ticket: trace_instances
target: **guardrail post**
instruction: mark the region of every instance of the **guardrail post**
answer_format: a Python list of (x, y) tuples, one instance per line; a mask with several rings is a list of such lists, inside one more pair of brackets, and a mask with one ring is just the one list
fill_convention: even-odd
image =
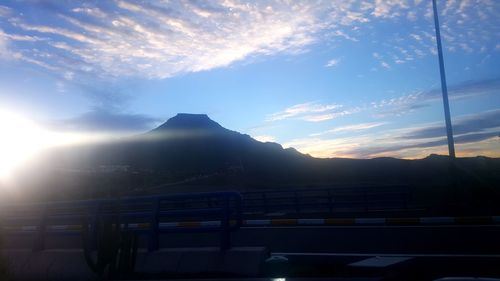
[(98, 246), (98, 225), (99, 215), (101, 207), (101, 201), (97, 201), (94, 206), (92, 212), (92, 219), (90, 223), (91, 229), (91, 234), (90, 245), (89, 245), (92, 250), (97, 250)]
[(363, 188), (363, 199), (364, 211), (366, 212), (370, 209), (372, 208), (368, 206), (367, 193), (367, 188)]
[(153, 211), (152, 216), (150, 222), (150, 229), (148, 245), (148, 251), (154, 251), (159, 249), (159, 218), (160, 200), (159, 198), (155, 198), (153, 204)]
[(267, 196), (267, 195), (264, 191), (262, 194), (264, 209), (264, 214), (270, 213), (269, 212), (268, 205)]
[(45, 249), (45, 241), (46, 227), (48, 212), (48, 204), (45, 204), (42, 211), (40, 220), (37, 226), (37, 235), (34, 242), (32, 250), (35, 252), (41, 251)]
[(332, 213), (333, 213), (333, 203), (331, 191), (332, 190), (328, 189), (328, 202), (329, 212)]
[(402, 198), (403, 196), (403, 208), (406, 210), (410, 209), (408, 207), (408, 206), (410, 199), (410, 193), (409, 188), (406, 184), (404, 190), (404, 192)]
[(295, 209), (296, 213), (300, 213), (300, 208), (299, 199), (297, 191), (294, 192), (294, 197)]
[(235, 225), (237, 229), (241, 227), (243, 218), (243, 200), (240, 193), (239, 193), (235, 199), (235, 203), (236, 219), (236, 223)]
[(224, 198), (222, 214), (223, 216), (221, 222), (221, 241), (220, 248), (221, 246), (221, 251), (225, 251), (231, 247), (230, 234), (230, 201), (229, 203), (230, 197), (226, 195)]

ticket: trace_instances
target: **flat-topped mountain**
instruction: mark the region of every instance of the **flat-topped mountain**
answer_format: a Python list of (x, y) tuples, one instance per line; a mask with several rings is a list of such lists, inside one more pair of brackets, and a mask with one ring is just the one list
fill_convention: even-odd
[(270, 180), (281, 178), (288, 175), (292, 171), (299, 171), (314, 158), (302, 154), (293, 149), (285, 149), (277, 143), (264, 143), (256, 140), (247, 135), (226, 129), (204, 114), (194, 114), (180, 113), (156, 128), (146, 133), (105, 144), (82, 147), (61, 151), (56, 164), (60, 167), (85, 170), (90, 170), (103, 166), (125, 166), (131, 171), (169, 175), (176, 180), (200, 175), (227, 174), (251, 175), (251, 180), (257, 180), (263, 178)]
[(71, 190), (91, 194), (113, 191), (109, 194), (124, 194), (131, 190), (136, 190), (135, 195), (151, 187), (178, 185), (186, 183), (193, 185), (213, 186), (204, 190), (218, 189), (224, 186), (237, 189), (270, 188), (279, 186), (358, 185), (362, 184), (381, 185), (388, 184), (405, 185), (423, 190), (431, 190), (433, 195), (432, 200), (441, 200), (439, 196), (451, 196), (443, 190), (453, 190), (453, 196), (469, 196), (463, 190), (468, 189), (476, 195), (480, 195), (486, 198), (500, 198), (500, 159), (483, 157), (459, 158), (452, 161), (446, 156), (433, 155), (419, 160), (407, 160), (391, 158), (359, 159), (318, 159), (300, 153), (293, 148), (285, 149), (277, 143), (262, 143), (247, 135), (226, 129), (204, 114), (193, 114), (179, 113), (158, 127), (146, 133), (103, 144), (59, 149), (46, 158), (38, 170), (50, 171), (41, 173), (46, 175), (47, 181), (38, 180), (35, 184), (62, 189), (72, 185)]
[(170, 130), (199, 130), (216, 131), (224, 129), (223, 127), (216, 122), (212, 120), (205, 114), (198, 114), (178, 113), (177, 115), (169, 119), (164, 123), (152, 131), (155, 132)]

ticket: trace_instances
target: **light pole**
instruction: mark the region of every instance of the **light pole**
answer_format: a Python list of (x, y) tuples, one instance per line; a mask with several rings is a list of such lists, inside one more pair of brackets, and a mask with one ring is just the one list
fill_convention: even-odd
[(436, 0), (432, 0), (435, 26), (437, 47), (438, 52), (440, 72), (442, 93), (444, 108), (446, 128), (448, 145), (449, 155), (451, 158), (455, 158), (455, 152), (453, 134), (450, 113), (447, 88), (445, 72), (443, 54), (442, 49), (440, 32)]

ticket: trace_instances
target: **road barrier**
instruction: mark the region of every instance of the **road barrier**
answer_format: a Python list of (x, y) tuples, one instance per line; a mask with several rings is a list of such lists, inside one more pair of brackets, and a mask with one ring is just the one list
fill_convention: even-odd
[[(256, 219), (242, 220), (239, 226), (243, 227), (268, 226), (270, 227), (289, 226), (368, 226), (372, 225), (387, 226), (398, 225), (403, 226), (420, 225), (425, 226), (440, 225), (500, 225), (500, 216), (472, 216), (468, 217), (416, 217), (372, 218), (308, 218), (304, 219), (298, 218), (276, 219)], [(172, 229), (181, 229), (189, 231), (216, 227), (217, 228), (221, 226), (221, 221), (214, 220), (210, 221), (184, 221), (163, 223), (159, 223), (160, 232)], [(2, 231), (13, 233), (37, 233), (38, 227), (29, 225), (31, 226), (4, 226)], [(78, 232), (85, 228), (81, 225), (53, 225), (46, 228), (46, 230), (54, 230), (69, 233)], [(130, 223), (126, 225), (122, 223), (121, 227), (134, 231), (147, 230), (151, 228), (149, 223)], [(228, 224), (232, 227), (236, 226), (237, 220), (230, 220)]]
[(242, 193), (243, 199), (243, 210), (245, 214), (264, 214), (276, 212), (283, 212), (297, 214), (316, 212), (327, 213), (364, 212), (380, 211), (391, 212), (398, 212), (412, 210), (417, 208), (411, 204), (412, 193), (409, 185), (367, 185), (365, 186), (339, 186), (327, 188), (280, 189), (246, 192)]
[[(27, 234), (34, 235), (33, 251), (39, 251), (45, 249), (45, 236), (50, 235), (75, 235), (88, 234), (90, 247), (96, 248), (98, 236), (99, 227), (107, 223), (123, 232), (130, 232), (136, 235), (148, 235), (148, 250), (153, 251), (159, 248), (159, 235), (163, 233), (180, 232), (221, 232), (220, 246), (223, 251), (231, 247), (230, 233), (238, 229), (242, 224), (242, 199), (240, 194), (236, 192), (210, 192), (208, 193), (198, 193), (103, 200), (71, 201), (65, 202), (52, 202), (40, 204), (31, 204), (12, 206), (2, 206), (0, 223), (2, 231), (11, 234)], [(218, 223), (205, 222), (199, 225), (198, 220), (212, 219)], [(174, 225), (179, 225), (184, 227), (168, 227)]]

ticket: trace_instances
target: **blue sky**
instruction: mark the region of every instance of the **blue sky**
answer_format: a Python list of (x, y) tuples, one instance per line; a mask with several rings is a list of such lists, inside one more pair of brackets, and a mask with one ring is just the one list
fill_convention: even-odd
[[(335, 1), (7, 1), (0, 3), (0, 109), (9, 110), (58, 132), (106, 133), (118, 136), (147, 131), (179, 112), (204, 113), (227, 128), (248, 134), (262, 141), (274, 141), (318, 157), (351, 157), (368, 158), (382, 156), (417, 158), (433, 153), (446, 154), (444, 125), (431, 0)], [(494, 0), (438, 0), (452, 117), (459, 156), (483, 155), (500, 157), (500, 3)]]

